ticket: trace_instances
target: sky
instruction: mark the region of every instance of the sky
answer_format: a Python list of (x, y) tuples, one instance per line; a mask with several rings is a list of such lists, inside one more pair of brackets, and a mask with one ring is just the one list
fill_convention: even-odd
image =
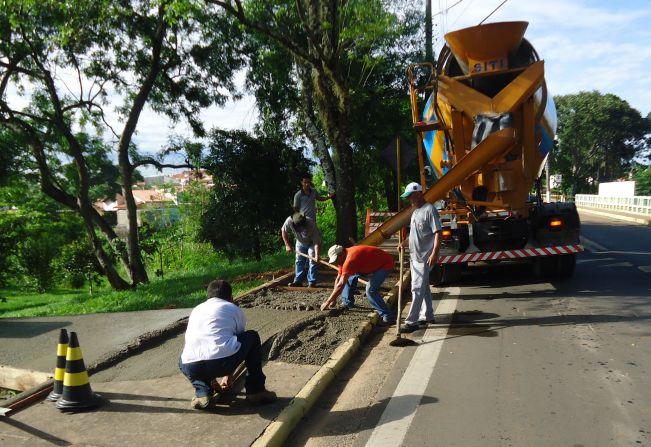
[[(651, 112), (651, 78), (648, 74), (651, 66), (651, 0), (544, 0), (508, 0), (485, 22), (510, 21), (528, 21), (529, 25), (525, 34), (545, 63), (545, 75), (549, 91), (554, 95), (562, 95), (594, 90), (619, 96), (645, 116)], [(435, 17), (435, 22), (439, 35), (462, 28), (477, 25), (504, 1), (502, 0), (463, 0), (457, 4), (457, 0), (433, 0), (433, 11), (450, 10)], [(438, 43), (442, 45), (440, 37)]]
[[(651, 112), (651, 6), (651, 0), (458, 0), (432, 0), (436, 52), (443, 45), (445, 33), (478, 24), (494, 11), (485, 23), (504, 21), (527, 21), (529, 25), (525, 34), (545, 63), (547, 87), (552, 95), (562, 95), (594, 90), (619, 96), (645, 116)], [(257, 115), (254, 99), (246, 94), (242, 100), (228, 103), (222, 108), (212, 107), (201, 114), (207, 129), (216, 126), (217, 128), (251, 130), (256, 123)], [(180, 134), (190, 134), (189, 127), (183, 123), (172, 127), (166, 119), (147, 108), (141, 116), (134, 142), (147, 151), (157, 151), (166, 144), (170, 130)], [(156, 169), (143, 170), (144, 175), (157, 175)], [(245, 75), (240, 72), (237, 77), (241, 86)], [(118, 130), (124, 126), (116, 123)]]

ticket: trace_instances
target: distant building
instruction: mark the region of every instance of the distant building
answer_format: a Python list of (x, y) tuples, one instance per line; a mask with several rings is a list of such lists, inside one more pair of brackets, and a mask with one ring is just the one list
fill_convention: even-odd
[(608, 182), (600, 183), (598, 193), (599, 196), (617, 197), (631, 197), (635, 196), (635, 181), (617, 181), (615, 182)]
[(108, 212), (117, 212), (117, 206), (118, 202), (114, 199), (102, 199), (104, 200), (99, 200), (93, 203), (93, 207), (102, 215)]
[[(138, 226), (142, 226), (143, 216), (148, 221), (164, 225), (177, 220), (180, 216), (177, 205), (176, 195), (171, 193), (152, 189), (150, 190), (133, 190), (133, 194), (137, 210), (137, 222)], [(126, 204), (124, 197), (118, 193), (116, 199), (117, 225), (118, 229), (126, 229), (128, 226), (128, 222)]]
[[(205, 185), (210, 191), (214, 186), (213, 178), (205, 169), (184, 171), (177, 174), (146, 177), (145, 181), (134, 184), (133, 194), (137, 209), (138, 226), (142, 226), (143, 214), (148, 221), (164, 225), (179, 219), (180, 215), (178, 207), (177, 193), (185, 191), (188, 185), (193, 181), (197, 181)], [(122, 195), (117, 194), (115, 199), (105, 199), (96, 201), (93, 205), (99, 213), (108, 217), (115, 212), (116, 231), (122, 232), (126, 230), (128, 223), (125, 199)], [(161, 187), (173, 186), (173, 192), (166, 191)]]
[(193, 181), (198, 181), (203, 184), (209, 189), (211, 189), (214, 187), (213, 176), (207, 173), (204, 169), (199, 169), (201, 170), (185, 171), (171, 176), (172, 183), (176, 185), (179, 192), (184, 191), (189, 183)]

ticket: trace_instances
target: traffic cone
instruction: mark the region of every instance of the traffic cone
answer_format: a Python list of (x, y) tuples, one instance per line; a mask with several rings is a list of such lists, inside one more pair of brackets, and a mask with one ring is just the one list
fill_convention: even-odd
[(67, 351), (65, 372), (63, 382), (63, 389), (61, 398), (56, 402), (56, 407), (63, 411), (82, 411), (96, 406), (100, 404), (100, 398), (98, 394), (93, 393), (89, 383), (87, 372), (77, 338), (76, 332), (70, 332), (70, 339)]
[(69, 339), (68, 334), (66, 329), (61, 329), (60, 332), (57, 348), (57, 358), (54, 376), (54, 383), (52, 392), (45, 398), (49, 401), (56, 401), (61, 397), (63, 389), (63, 382), (66, 364), (66, 359)]

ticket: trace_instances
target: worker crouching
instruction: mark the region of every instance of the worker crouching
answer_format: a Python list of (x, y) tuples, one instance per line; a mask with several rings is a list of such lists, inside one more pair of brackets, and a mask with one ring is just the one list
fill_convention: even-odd
[[(184, 348), (179, 361), (179, 368), (195, 388), (195, 396), (190, 404), (194, 409), (209, 409), (219, 395), (214, 391), (231, 385), (232, 374), (243, 361), (247, 369), (245, 382), (246, 400), (253, 404), (264, 404), (276, 400), (276, 394), (265, 389), (265, 376), (262, 370), (262, 353), (260, 337), (256, 331), (245, 330), (246, 318), (241, 309), (233, 302), (231, 285), (225, 280), (214, 280), (208, 286), (207, 293), (208, 299), (194, 308), (190, 315), (185, 336)], [(220, 377), (224, 377), (221, 384), (215, 380)]]

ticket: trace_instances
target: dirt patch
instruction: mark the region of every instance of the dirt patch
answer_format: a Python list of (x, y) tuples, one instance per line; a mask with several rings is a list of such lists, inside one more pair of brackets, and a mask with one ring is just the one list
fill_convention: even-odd
[(331, 291), (311, 291), (309, 288), (304, 291), (291, 291), (280, 288), (273, 288), (269, 289), (265, 289), (243, 297), (236, 301), (242, 309), (251, 308), (264, 308), (280, 310), (286, 310), (309, 311), (319, 310), (321, 304), (329, 295)]
[(288, 273), (291, 270), (285, 269), (278, 269), (280, 270), (265, 272), (253, 272), (240, 275), (232, 279), (231, 282), (244, 282), (257, 280), (270, 281), (283, 275)]

